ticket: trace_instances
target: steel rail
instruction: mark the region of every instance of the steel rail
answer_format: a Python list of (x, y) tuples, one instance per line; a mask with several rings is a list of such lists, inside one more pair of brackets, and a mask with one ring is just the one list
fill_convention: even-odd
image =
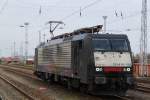
[(136, 87), (135, 90), (142, 91), (143, 92), (150, 93), (150, 87), (148, 87), (141, 85), (137, 85), (137, 89)]
[(30, 70), (34, 70), (33, 67), (28, 67), (20, 65), (12, 65), (0, 64), (1, 66), (14, 67), (20, 69)]
[(11, 69), (7, 68), (4, 70), (8, 71), (18, 74), (22, 76), (31, 78), (37, 80), (41, 80), (36, 77), (32, 76), (32, 75), (22, 71), (20, 72), (14, 69), (9, 68)]
[(132, 100), (132, 99), (128, 97), (115, 95), (114, 97), (120, 98), (122, 100)]
[(32, 96), (26, 93), (26, 92), (19, 88), (14, 84), (7, 79), (5, 78), (1, 75), (0, 74), (0, 79), (1, 79), (10, 85), (22, 94), (30, 100), (35, 100)]

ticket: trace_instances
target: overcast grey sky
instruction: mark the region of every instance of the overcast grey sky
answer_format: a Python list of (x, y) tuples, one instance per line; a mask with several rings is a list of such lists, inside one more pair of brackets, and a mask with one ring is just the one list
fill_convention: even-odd
[[(16, 48), (19, 53), (19, 51), (20, 45), (24, 42), (24, 38), (25, 34), (24, 29), (18, 26), (23, 25), (24, 22), (28, 22), (30, 23), (29, 28), (29, 54), (32, 55), (34, 54), (34, 49), (38, 43), (38, 31), (41, 30), (42, 34), (46, 33), (46, 39), (50, 38), (48, 27), (49, 26), (44, 24), (50, 20), (62, 20), (65, 24), (64, 29), (58, 29), (55, 31), (55, 35), (57, 35), (66, 32), (70, 32), (76, 29), (84, 27), (91, 26), (99, 24), (103, 24), (103, 20), (102, 16), (106, 15), (108, 16), (107, 23), (107, 28), (108, 32), (114, 33), (117, 34), (124, 33), (122, 34), (127, 34), (131, 42), (132, 50), (135, 54), (139, 52), (140, 26), (141, 20), (141, 4), (142, 0), (0, 0), (0, 56), (10, 56), (11, 54), (11, 49), (15, 40), (16, 44)], [(149, 19), (150, 10), (149, 3), (150, 5), (150, 0), (148, 0), (148, 43), (150, 43), (150, 39), (149, 41), (150, 35), (150, 22), (149, 24), (150, 17)], [(85, 9), (83, 9), (85, 7), (94, 2), (95, 2), (93, 5), (89, 6)], [(67, 16), (69, 15), (77, 11), (79, 11), (71, 16)], [(148, 44), (148, 52), (150, 52), (150, 47)], [(41, 5), (41, 14), (39, 14), (40, 7)], [(126, 31), (127, 29), (131, 29), (131, 31)], [(80, 9), (82, 9), (81, 13), (81, 17), (80, 14)], [(116, 16), (115, 12), (116, 12), (118, 16)], [(122, 18), (121, 15), (121, 11), (122, 13)]]

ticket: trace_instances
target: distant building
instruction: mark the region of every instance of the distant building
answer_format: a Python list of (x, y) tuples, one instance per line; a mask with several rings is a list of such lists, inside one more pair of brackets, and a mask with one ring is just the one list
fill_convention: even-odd
[(34, 64), (34, 57), (29, 57), (26, 62), (26, 64), (30, 65)]

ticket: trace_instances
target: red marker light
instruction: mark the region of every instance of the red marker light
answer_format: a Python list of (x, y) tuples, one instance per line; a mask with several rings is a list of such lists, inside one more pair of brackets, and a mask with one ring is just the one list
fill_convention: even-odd
[(119, 67), (104, 67), (104, 72), (108, 72), (106, 73), (113, 72), (122, 72), (123, 70), (123, 68)]

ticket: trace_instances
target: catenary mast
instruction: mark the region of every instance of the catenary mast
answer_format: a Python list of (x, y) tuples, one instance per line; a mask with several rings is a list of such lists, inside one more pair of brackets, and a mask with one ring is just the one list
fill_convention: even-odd
[(148, 69), (146, 65), (147, 65), (147, 0), (142, 0), (142, 8), (141, 15), (142, 13), (141, 20), (141, 30), (140, 45), (140, 57), (141, 71), (141, 75), (143, 76), (147, 76), (148, 72)]

